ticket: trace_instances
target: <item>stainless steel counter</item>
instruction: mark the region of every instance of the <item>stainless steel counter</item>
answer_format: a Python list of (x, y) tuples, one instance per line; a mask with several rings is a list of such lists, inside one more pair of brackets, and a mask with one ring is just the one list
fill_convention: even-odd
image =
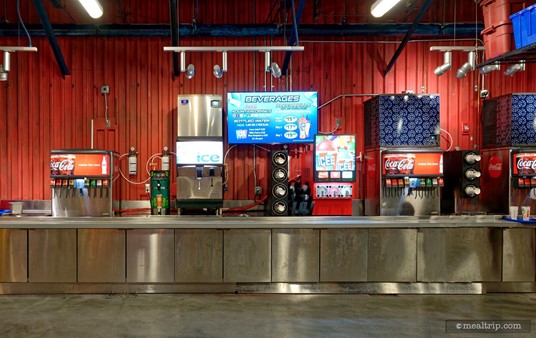
[(0, 294), (25, 293), (194, 292), (213, 292), (372, 293), (460, 293), (507, 292), (536, 292), (535, 226), (503, 220), (498, 216), (374, 217), (253, 217), (173, 216), (95, 218), (9, 217), (0, 217)]
[(536, 227), (536, 223), (528, 224), (503, 220), (501, 216), (440, 216), (422, 217), (400, 216), (380, 216), (358, 217), (336, 216), (308, 217), (229, 217), (207, 216), (152, 216), (99, 218), (85, 217), (74, 218), (70, 217), (28, 216), (15, 217), (11, 216), (0, 217), (0, 228), (103, 228), (132, 229), (155, 228), (196, 228), (215, 229), (268, 228), (272, 229), (297, 228), (321, 229), (326, 228), (426, 228), (447, 227), (451, 228), (462, 227), (485, 227), (518, 228)]

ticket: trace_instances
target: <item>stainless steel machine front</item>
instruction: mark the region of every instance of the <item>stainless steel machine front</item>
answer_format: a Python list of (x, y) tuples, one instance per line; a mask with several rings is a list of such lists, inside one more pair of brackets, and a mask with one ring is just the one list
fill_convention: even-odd
[(179, 214), (183, 214), (185, 210), (194, 209), (212, 210), (218, 215), (223, 205), (223, 124), (222, 101), (221, 95), (178, 95), (176, 156), (177, 162), (177, 206)]
[(441, 189), (444, 185), (443, 176), (443, 153), (441, 149), (429, 147), (419, 148), (402, 148), (386, 148), (366, 150), (365, 155), (366, 170), (365, 185), (365, 215), (370, 216), (394, 216), (398, 215), (411, 216), (440, 215)]
[(85, 216), (113, 216), (114, 191), (113, 186), (114, 169), (118, 163), (118, 154), (108, 150), (80, 149), (66, 149), (64, 150), (52, 150), (50, 156), (50, 185), (52, 192), (52, 216), (70, 217)]

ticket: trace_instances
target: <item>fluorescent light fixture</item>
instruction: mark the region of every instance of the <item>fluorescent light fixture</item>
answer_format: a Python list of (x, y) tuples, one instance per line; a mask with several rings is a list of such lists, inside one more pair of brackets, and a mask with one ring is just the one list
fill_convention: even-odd
[(186, 54), (185, 52), (181, 52), (180, 55), (180, 71), (182, 72), (186, 72)]
[(519, 71), (525, 71), (525, 61), (523, 60), (521, 60), (521, 62), (510, 66), (505, 70), (503, 74), (506, 76), (512, 76)]
[(442, 75), (446, 72), (451, 69), (452, 52), (448, 51), (444, 53), (444, 62), (442, 65), (438, 67), (434, 70), (434, 74), (437, 76), (441, 76)]
[(371, 7), (371, 14), (375, 17), (381, 17), (388, 11), (401, 1), (402, 0), (377, 0)]
[(193, 64), (189, 64), (186, 70), (186, 75), (187, 79), (192, 79), (194, 77), (195, 73), (195, 68)]
[(279, 66), (276, 62), (272, 62), (270, 67), (271, 73), (272, 71), (272, 76), (275, 78), (280, 78), (282, 74), (281, 70)]
[(265, 52), (265, 67), (264, 65), (265, 72), (270, 72), (271, 64), (271, 56), (270, 52)]
[(490, 64), (492, 65), (487, 65), (481, 68), (480, 69), (480, 74), (487, 74), (493, 71), (501, 70), (500, 69), (500, 64)]
[(9, 72), (10, 70), (10, 52), (6, 51), (4, 53), (3, 67), (3, 71), (5, 72)]
[(470, 70), (474, 70), (476, 63), (476, 52), (469, 52), (468, 55), (468, 61), (461, 66), (458, 70), (456, 74), (457, 78), (464, 78)]
[(79, 1), (84, 8), (91, 17), (95, 19), (100, 18), (103, 14), (103, 9), (98, 0), (79, 0)]

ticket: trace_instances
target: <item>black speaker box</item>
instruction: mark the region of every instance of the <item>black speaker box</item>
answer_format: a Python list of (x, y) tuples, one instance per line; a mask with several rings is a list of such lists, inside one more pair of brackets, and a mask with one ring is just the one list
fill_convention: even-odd
[(289, 216), (289, 185), (288, 181), (289, 175), (289, 155), (287, 150), (270, 151), (270, 159), (268, 168), (269, 172), (269, 178), (267, 196), (267, 214), (271, 216)]

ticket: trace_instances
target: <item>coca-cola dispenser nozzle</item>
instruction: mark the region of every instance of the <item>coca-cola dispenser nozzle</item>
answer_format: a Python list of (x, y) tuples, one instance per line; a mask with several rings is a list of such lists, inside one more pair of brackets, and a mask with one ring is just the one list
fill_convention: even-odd
[(480, 161), (481, 160), (481, 156), (475, 153), (471, 152), (469, 153), (467, 153), (464, 158), (465, 162), (469, 164), (473, 164)]

